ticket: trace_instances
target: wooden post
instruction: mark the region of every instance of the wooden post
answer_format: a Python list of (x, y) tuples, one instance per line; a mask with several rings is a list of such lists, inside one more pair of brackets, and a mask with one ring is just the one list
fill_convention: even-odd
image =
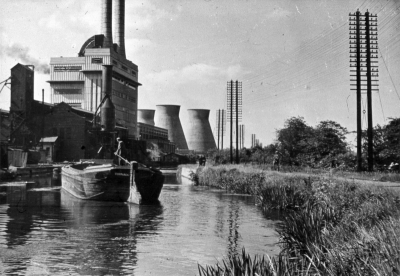
[(138, 166), (137, 162), (133, 161), (131, 162), (130, 163), (130, 194), (128, 200), (128, 202), (136, 204), (141, 204), (142, 199), (140, 194), (137, 188), (135, 181), (135, 171), (137, 170)]

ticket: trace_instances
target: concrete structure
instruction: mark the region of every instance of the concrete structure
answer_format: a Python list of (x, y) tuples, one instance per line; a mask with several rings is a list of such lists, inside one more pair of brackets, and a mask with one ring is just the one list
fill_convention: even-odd
[(138, 81), (138, 66), (125, 58), (124, 25), (124, 0), (118, 0), (118, 4), (115, 12), (119, 16), (116, 18), (117, 36), (116, 40), (119, 45), (112, 43), (112, 17), (111, 0), (102, 0), (101, 34), (92, 36), (83, 44), (77, 57), (55, 57), (50, 59), (50, 82), (52, 103), (57, 104), (63, 102), (67, 103), (73, 107), (80, 108), (94, 113), (98, 107), (104, 96), (104, 91), (102, 91), (102, 65), (113, 65), (112, 74), (112, 102), (115, 107), (115, 118), (117, 125), (127, 128), (131, 139), (137, 139), (137, 118), (138, 88), (141, 84)]
[(115, 37), (115, 42), (117, 45), (117, 51), (121, 56), (125, 58), (126, 57), (125, 48), (125, 0), (116, 0), (115, 3), (114, 15), (115, 21), (115, 31), (114, 29)]
[(164, 128), (168, 130), (168, 139), (176, 145), (177, 149), (188, 149), (186, 139), (182, 127), (179, 117), (180, 105), (157, 105), (156, 108), (155, 120), (155, 124), (157, 127)]
[[(138, 122), (138, 129), (140, 139), (145, 141), (148, 143), (152, 143), (156, 144), (159, 150), (163, 153), (174, 153), (176, 148), (175, 144), (169, 141), (168, 136), (168, 130), (161, 128), (152, 125)], [(153, 146), (149, 144), (148, 144), (147, 148), (153, 148)]]
[[(168, 135), (168, 130), (164, 128), (156, 127), (154, 119), (155, 110), (145, 109), (138, 109), (138, 130), (140, 139), (145, 140), (149, 143), (153, 143), (157, 145), (159, 150), (163, 153), (174, 153), (176, 147), (174, 143), (170, 142)], [(151, 144), (147, 148), (152, 148)]]
[(189, 121), (189, 127), (187, 131), (187, 141), (189, 149), (197, 152), (195, 153), (206, 153), (210, 149), (215, 149), (216, 145), (215, 141), (209, 121), (209, 116), (210, 110), (204, 109), (188, 109)]
[(138, 122), (154, 126), (155, 124), (154, 118), (155, 114), (155, 110), (145, 109), (138, 109)]
[(113, 44), (112, 31), (112, 0), (102, 0), (101, 3), (101, 32), (104, 36), (104, 40), (103, 45), (104, 48), (112, 48)]

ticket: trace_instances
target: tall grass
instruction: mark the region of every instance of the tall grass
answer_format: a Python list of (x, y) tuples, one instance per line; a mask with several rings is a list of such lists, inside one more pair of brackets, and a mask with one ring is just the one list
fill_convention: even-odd
[(280, 209), (287, 213), (277, 229), (280, 236), (281, 253), (277, 257), (259, 256), (252, 257), (243, 250), (242, 254), (231, 257), (213, 266), (199, 266), (199, 275), (208, 275), (400, 275), (400, 201), (398, 193), (387, 189), (370, 186), (366, 187), (343, 180), (315, 176), (306, 177), (254, 171), (246, 168), (212, 167), (201, 170), (197, 173), (199, 185), (207, 185), (235, 192), (251, 194), (255, 196), (260, 207), (264, 209)]

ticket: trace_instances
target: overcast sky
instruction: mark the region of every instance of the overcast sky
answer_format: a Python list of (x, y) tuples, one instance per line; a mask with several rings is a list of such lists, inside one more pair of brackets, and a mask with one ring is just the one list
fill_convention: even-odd
[[(126, 46), (127, 58), (139, 66), (139, 82), (143, 84), (139, 89), (139, 108), (156, 109), (156, 104), (174, 104), (182, 106), (180, 115), (184, 131), (187, 125), (187, 109), (198, 108), (211, 109), (209, 121), (214, 131), (217, 109), (226, 109), (227, 80), (240, 80), (243, 85), (243, 121), (246, 133), (245, 145), (250, 146), (252, 133), (265, 145), (274, 142), (276, 130), (283, 127), (285, 120), (293, 116), (303, 116), (309, 125), (314, 126), (322, 120), (334, 120), (350, 130), (356, 130), (356, 104), (355, 91), (350, 91), (349, 40), (349, 12), (355, 12), (358, 7), (362, 13), (368, 11), (378, 14), (379, 64), (379, 93), (373, 93), (374, 124), (386, 124), (389, 117), (400, 117), (400, 45), (399, 41), (400, 15), (400, 1), (374, 0), (345, 1), (341, 0), (312, 0), (308, 1), (292, 0), (223, 0), (185, 1), (173, 0), (146, 1), (126, 0)], [(0, 14), (0, 82), (10, 77), (10, 69), (18, 63), (35, 65), (35, 99), (41, 100), (41, 90), (45, 89), (45, 100), (50, 101), (48, 66), (51, 57), (75, 57), (84, 42), (93, 35), (100, 33), (100, 0), (11, 0), (2, 0)], [(4, 88), (0, 96), (0, 108), (9, 109), (9, 88)]]

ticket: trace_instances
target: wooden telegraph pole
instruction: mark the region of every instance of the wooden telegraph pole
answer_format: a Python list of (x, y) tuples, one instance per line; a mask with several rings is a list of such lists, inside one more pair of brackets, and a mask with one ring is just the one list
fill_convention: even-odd
[[(351, 79), (351, 85), (357, 87), (354, 89), (350, 89), (356, 91), (357, 99), (357, 171), (362, 171), (362, 116), (366, 111), (362, 109), (362, 94), (367, 94), (367, 114), (368, 124), (367, 133), (368, 141), (367, 145), (368, 151), (368, 170), (373, 171), (373, 134), (372, 111), (372, 91), (377, 91), (378, 84), (372, 84), (373, 80), (377, 83), (378, 79), (372, 79), (372, 77), (378, 77), (377, 54), (377, 15), (372, 15), (367, 11), (364, 16), (358, 11), (352, 15), (350, 12), (350, 67), (356, 69), (351, 69), (350, 77), (356, 77), (356, 79)], [(377, 88), (372, 89), (373, 86)]]

